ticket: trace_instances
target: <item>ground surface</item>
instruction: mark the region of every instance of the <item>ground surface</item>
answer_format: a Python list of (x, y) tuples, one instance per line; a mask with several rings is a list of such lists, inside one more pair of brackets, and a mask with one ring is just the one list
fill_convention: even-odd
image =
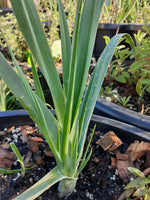
[[(77, 184), (76, 188), (72, 195), (67, 198), (69, 200), (113, 200), (117, 200), (123, 191), (124, 184), (123, 182), (116, 173), (117, 173), (116, 169), (110, 169), (110, 154), (104, 151), (101, 147), (96, 144), (96, 141), (101, 137), (102, 133), (101, 134), (98, 130), (94, 135), (91, 145), (93, 149), (93, 152), (90, 160), (85, 168), (80, 175)], [(35, 163), (35, 162), (40, 164), (37, 167), (29, 171), (26, 171), (26, 175), (22, 178), (19, 173), (17, 174), (4, 175), (0, 174), (0, 200), (9, 200), (13, 199), (13, 197), (22, 192), (28, 188), (34, 183), (44, 176), (47, 172), (55, 166), (55, 161), (53, 157), (49, 156), (49, 154), (44, 152), (50, 152), (45, 141), (40, 143), (38, 151), (35, 153), (33, 153), (29, 163), (27, 164)], [(6, 146), (10, 141), (14, 141), (18, 147), (23, 157), (26, 158), (29, 150), (28, 149), (29, 144), (25, 142), (22, 145), (22, 137), (19, 130), (15, 129), (16, 131), (13, 135), (11, 132), (9, 137), (1, 137), (1, 144)], [(57, 184), (54, 186), (36, 199), (42, 200), (40, 199), (47, 200), (59, 200), (57, 193)], [(13, 165), (12, 168), (20, 167), (18, 165), (16, 166)], [(15, 134), (15, 140), (14, 138), (14, 134)], [(18, 138), (16, 139), (17, 134)], [(87, 138), (89, 139), (89, 135)], [(61, 199), (64, 200), (65, 198)]]
[[(150, 97), (150, 93), (147, 92), (143, 93), (143, 96), (139, 96), (136, 92), (136, 90), (135, 85), (133, 85), (126, 83), (120, 83), (114, 80), (108, 79), (108, 81), (105, 77), (100, 95), (102, 97), (109, 101), (110, 101), (119, 105), (127, 108), (140, 113), (150, 116), (150, 100), (149, 102)], [(127, 100), (129, 97), (129, 101), (125, 102), (127, 103), (122, 102), (122, 98), (124, 98)]]

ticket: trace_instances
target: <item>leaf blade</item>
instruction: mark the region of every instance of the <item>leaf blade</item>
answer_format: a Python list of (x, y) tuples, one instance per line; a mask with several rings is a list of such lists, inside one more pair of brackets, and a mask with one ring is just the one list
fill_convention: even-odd
[[(57, 151), (57, 149), (55, 149), (56, 142), (56, 138), (58, 123), (55, 118), (48, 109), (35, 94), (30, 87), (28, 82), (25, 78), (22, 71), (20, 69), (18, 65), (18, 69), (20, 74), (20, 78), (18, 75), (12, 68), (10, 65), (1, 53), (0, 54), (0, 77), (2, 78), (9, 88), (14, 94), (21, 104), (26, 110), (35, 123), (37, 124), (40, 130), (43, 135), (47, 140), (49, 145), (52, 150), (58, 161), (61, 160), (59, 155)], [(17, 62), (16, 65), (17, 67)], [(41, 120), (44, 119), (43, 121)]]
[(64, 11), (63, 6), (61, 0), (58, 0), (59, 13), (60, 25), (61, 40), (62, 54), (63, 71), (63, 84), (65, 89), (66, 95), (67, 93), (68, 85), (69, 73), (69, 69), (71, 53), (71, 42), (70, 38), (69, 33), (67, 22)]
[(81, 133), (80, 137), (81, 137), (79, 150), (79, 154), (80, 154), (79, 158), (81, 158), (82, 153), (83, 149), (83, 145), (84, 143), (87, 130), (88, 126), (94, 107), (95, 104), (104, 78), (109, 64), (113, 55), (116, 46), (123, 35), (130, 41), (132, 47), (134, 48), (134, 44), (130, 36), (125, 34), (118, 34), (113, 37), (107, 45), (101, 55), (96, 65), (87, 90), (85, 96), (81, 105), (79, 116), (80, 127), (80, 131), (79, 132)]
[(73, 107), (73, 118), (76, 114), (79, 108), (84, 90), (88, 74), (88, 70), (89, 68), (93, 50), (96, 34), (98, 22), (100, 14), (103, 4), (104, 1), (92, 0), (94, 1), (88, 0), (86, 1), (85, 1), (84, 5), (80, 22), (79, 33), (78, 43), (77, 50), (77, 58), (75, 80), (76, 78), (75, 83)]
[(41, 194), (48, 189), (53, 185), (61, 180), (65, 179), (66, 177), (62, 175), (59, 168), (57, 167), (56, 167), (53, 169), (48, 173), (39, 181), (30, 188), (23, 193), (17, 197), (12, 200), (26, 200), (24, 199), (32, 200), (39, 196)]
[(15, 0), (11, 0), (12, 7), (15, 14), (21, 30), (27, 43), (28, 43), (30, 49), (34, 57), (46, 80), (51, 92), (53, 99), (57, 116), (58, 120), (62, 123), (63, 123), (65, 103), (64, 93), (63, 93), (60, 80), (53, 60), (47, 41), (45, 34), (36, 9), (34, 4), (33, 1), (29, 0), (21, 0), (23, 1)]

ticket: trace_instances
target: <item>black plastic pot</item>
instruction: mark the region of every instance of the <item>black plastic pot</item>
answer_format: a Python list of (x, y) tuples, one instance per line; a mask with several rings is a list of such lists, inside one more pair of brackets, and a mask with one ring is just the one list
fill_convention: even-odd
[[(134, 126), (118, 121), (108, 118), (101, 116), (93, 115), (90, 122), (90, 127), (93, 127), (96, 123), (96, 128), (101, 131), (103, 132), (110, 131), (110, 130), (115, 132), (122, 140), (130, 143), (135, 140), (150, 141), (150, 133)], [(0, 112), (0, 128), (9, 127), (9, 126), (18, 125), (24, 125), (33, 124), (33, 122), (25, 110), (20, 110), (18, 111), (12, 111)], [(54, 114), (56, 113), (54, 111), (50, 111)]]
[(126, 123), (142, 129), (148, 131), (150, 131), (150, 116), (144, 115), (134, 111), (128, 109), (113, 103), (109, 102), (102, 98), (98, 98), (98, 99), (95, 106), (94, 113), (94, 114), (102, 116)]
[(142, 30), (143, 24), (109, 24), (99, 23), (98, 26), (96, 38), (94, 47), (94, 51), (93, 52), (97, 59), (99, 57), (105, 47), (106, 46), (105, 41), (103, 37), (105, 36), (109, 36), (111, 38), (117, 33), (128, 33), (133, 39), (134, 41), (134, 37), (133, 36), (139, 31), (137, 30)]
[(13, 13), (13, 12), (12, 8), (0, 8), (0, 15), (6, 15), (8, 13)]
[[(14, 111), (10, 111), (0, 112), (0, 128), (4, 128), (4, 126), (10, 126), (17, 125), (15, 126), (19, 125), (17, 126), (22, 125), (27, 125), (27, 124), (29, 125), (34, 123), (32, 119), (29, 117), (28, 113), (24, 110), (12, 110)], [(53, 110), (50, 111), (52, 112), (50, 113), (55, 114), (55, 111)]]
[(90, 125), (92, 125), (96, 124), (97, 129), (104, 132), (109, 131), (114, 131), (117, 136), (121, 138), (121, 140), (125, 141), (130, 143), (136, 140), (147, 141), (149, 142), (150, 140), (150, 132), (148, 132), (136, 127), (119, 121), (105, 117), (96, 115), (93, 115), (90, 122)]

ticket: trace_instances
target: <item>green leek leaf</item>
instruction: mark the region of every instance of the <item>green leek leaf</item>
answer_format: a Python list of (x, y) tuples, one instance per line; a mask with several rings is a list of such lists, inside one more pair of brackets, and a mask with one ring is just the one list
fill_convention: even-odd
[(27, 199), (29, 200), (33, 200), (39, 196), (41, 194), (48, 189), (53, 185), (61, 180), (62, 180), (68, 177), (66, 177), (62, 175), (59, 168), (57, 167), (56, 167), (53, 169), (48, 173), (41, 179), (35, 184), (27, 190), (17, 197), (12, 200), (23, 200)]
[(61, 124), (63, 123), (65, 104), (65, 100), (60, 80), (55, 66), (47, 40), (41, 23), (36, 9), (33, 1), (29, 0), (23, 1), (10, 0), (18, 23), (26, 41), (42, 73), (46, 80), (51, 92), (53, 99), (58, 120)]

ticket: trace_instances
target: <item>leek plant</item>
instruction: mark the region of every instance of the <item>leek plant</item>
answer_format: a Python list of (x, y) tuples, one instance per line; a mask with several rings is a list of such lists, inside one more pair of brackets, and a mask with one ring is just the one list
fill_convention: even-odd
[(21, 167), (21, 169), (15, 169), (7, 170), (0, 168), (0, 173), (7, 174), (20, 172), (22, 176), (22, 178), (25, 174), (25, 171), (28, 170), (32, 169), (32, 168), (36, 167), (36, 165), (28, 168), (25, 168), (25, 166), (22, 158), (21, 155), (16, 146), (12, 141), (10, 144), (10, 146), (11, 148), (15, 154), (17, 158), (17, 162), (19, 162)]
[(86, 82), (88, 75), (88, 70), (90, 65), (100, 12), (102, 8), (104, 0), (78, 0), (74, 28), (72, 43), (71, 42), (68, 29), (67, 22), (61, 0), (57, 0), (60, 18), (61, 38), (62, 55), (63, 75), (63, 84), (61, 84), (44, 32), (35, 6), (33, 0), (11, 0), (12, 7), (23, 35), (37, 64), (46, 80), (51, 92), (54, 104), (56, 115), (56, 119), (51, 113), (47, 107), (42, 91), (37, 78), (36, 79), (37, 82), (35, 91), (33, 91), (18, 65), (9, 46), (8, 46), (14, 62), (15, 64), (16, 72), (9, 64), (2, 54), (0, 54), (0, 77), (4, 80), (7, 85), (13, 92), (16, 97), (40, 129), (56, 159), (57, 166), (48, 173), (39, 181), (34, 185), (15, 199), (25, 200), (26, 199), (34, 199), (54, 184), (59, 182), (58, 190), (60, 197), (67, 196), (71, 194), (75, 187), (79, 174), (85, 166), (91, 156), (92, 150), (88, 151), (89, 143), (83, 155), (83, 152), (86, 135), (89, 123), (99, 91), (101, 86), (109, 63), (111, 59), (116, 46), (120, 39), (124, 35), (117, 35), (112, 38), (104, 50), (99, 59), (96, 66), (87, 89), (85, 90), (86, 86)]

